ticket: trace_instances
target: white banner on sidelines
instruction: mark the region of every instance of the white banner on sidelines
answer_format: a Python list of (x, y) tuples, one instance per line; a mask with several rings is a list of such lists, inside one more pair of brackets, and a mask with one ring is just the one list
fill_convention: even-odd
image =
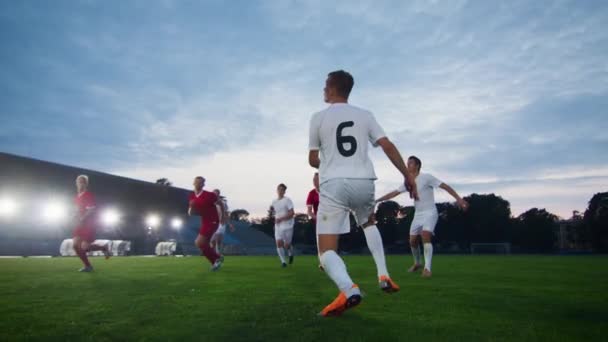
[[(122, 256), (126, 255), (130, 252), (131, 246), (131, 242), (126, 240), (95, 240), (92, 244), (104, 246), (108, 246), (114, 256)], [(60, 256), (76, 256), (76, 253), (73, 248), (73, 239), (66, 239), (61, 242), (60, 248)], [(103, 256), (103, 251), (94, 251), (92, 252), (88, 252), (87, 255), (92, 256)]]
[(156, 246), (155, 250), (155, 254), (158, 256), (170, 256), (175, 254), (177, 247), (177, 243), (174, 241), (169, 241), (167, 242), (159, 242)]

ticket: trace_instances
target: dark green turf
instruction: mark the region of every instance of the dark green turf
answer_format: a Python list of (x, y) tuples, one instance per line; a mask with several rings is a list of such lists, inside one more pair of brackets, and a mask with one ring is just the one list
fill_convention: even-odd
[(175, 258), (118, 257), (107, 261), (100, 258), (92, 259), (97, 271), (90, 274), (74, 272), (80, 265), (77, 258), (30, 259), (0, 259), (0, 340), (77, 340), (272, 341), (428, 341), (571, 340), (596, 341), (608, 339), (608, 256), (561, 257), (557, 256), (438, 256), (434, 260), (434, 278), (427, 279), (405, 272), (411, 258), (407, 256), (388, 257), (389, 269), (403, 291), (392, 295), (381, 293), (377, 285), (375, 267), (371, 256), (350, 256), (345, 259), (352, 277), (367, 294), (361, 305), (339, 318), (320, 318), (315, 315), (338, 294), (333, 284), (318, 268), (315, 256), (297, 257), (294, 266), (281, 270), (277, 257), (227, 257), (224, 268), (216, 273), (208, 272), (208, 265), (199, 257)]

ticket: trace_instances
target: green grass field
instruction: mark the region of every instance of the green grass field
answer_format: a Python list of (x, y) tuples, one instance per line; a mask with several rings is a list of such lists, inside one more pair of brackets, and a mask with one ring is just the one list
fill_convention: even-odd
[(208, 264), (198, 257), (176, 258), (117, 257), (109, 260), (94, 257), (95, 272), (90, 274), (74, 272), (81, 266), (77, 258), (28, 259), (0, 259), (0, 340), (74, 340), (273, 341), (379, 341), (514, 340), (573, 340), (596, 341), (608, 339), (608, 256), (449, 256), (439, 255), (434, 258), (434, 277), (426, 280), (405, 271), (410, 262), (410, 256), (390, 256), (387, 261), (393, 278), (401, 287), (401, 292), (391, 295), (382, 293), (377, 287), (375, 267), (371, 256), (350, 256), (345, 258), (350, 274), (367, 295), (361, 305), (338, 318), (322, 318), (315, 315), (338, 294), (333, 284), (317, 267), (317, 259), (311, 256), (297, 257), (294, 265), (282, 270), (276, 257), (227, 257), (221, 272), (208, 272)]

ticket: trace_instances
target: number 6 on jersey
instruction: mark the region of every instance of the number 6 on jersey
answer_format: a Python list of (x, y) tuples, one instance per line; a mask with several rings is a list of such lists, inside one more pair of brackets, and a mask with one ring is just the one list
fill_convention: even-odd
[[(348, 127), (354, 127), (354, 121), (346, 121), (341, 123), (337, 126), (336, 133), (337, 147), (340, 154), (345, 157), (349, 157), (353, 156), (356, 152), (357, 148), (357, 142), (355, 137), (347, 135), (343, 135), (343, 130)], [(344, 144), (349, 144), (349, 149), (345, 148)]]

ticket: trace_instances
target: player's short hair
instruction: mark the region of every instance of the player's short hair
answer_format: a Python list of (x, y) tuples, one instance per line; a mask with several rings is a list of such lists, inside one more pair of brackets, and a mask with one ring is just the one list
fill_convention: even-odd
[(416, 165), (418, 166), (418, 170), (420, 170), (422, 166), (422, 164), (421, 160), (417, 157), (412, 155), (412, 156), (409, 157), (408, 160), (410, 159), (415, 161)]
[(220, 195), (220, 190), (219, 189), (215, 189), (212, 191), (218, 195)]
[(336, 90), (338, 94), (348, 100), (348, 98), (352, 89), (354, 85), (354, 80), (351, 74), (343, 70), (339, 70), (328, 73), (328, 84)]
[(287, 190), (287, 186), (284, 184), (282, 183), (277, 186), (283, 188), (283, 190)]
[(83, 174), (79, 175), (76, 178), (76, 180), (81, 179), (81, 178), (85, 180), (86, 184), (89, 184), (89, 179), (87, 175)]
[(202, 179), (200, 180), (205, 181), (205, 178), (201, 176), (196, 176), (195, 179)]

